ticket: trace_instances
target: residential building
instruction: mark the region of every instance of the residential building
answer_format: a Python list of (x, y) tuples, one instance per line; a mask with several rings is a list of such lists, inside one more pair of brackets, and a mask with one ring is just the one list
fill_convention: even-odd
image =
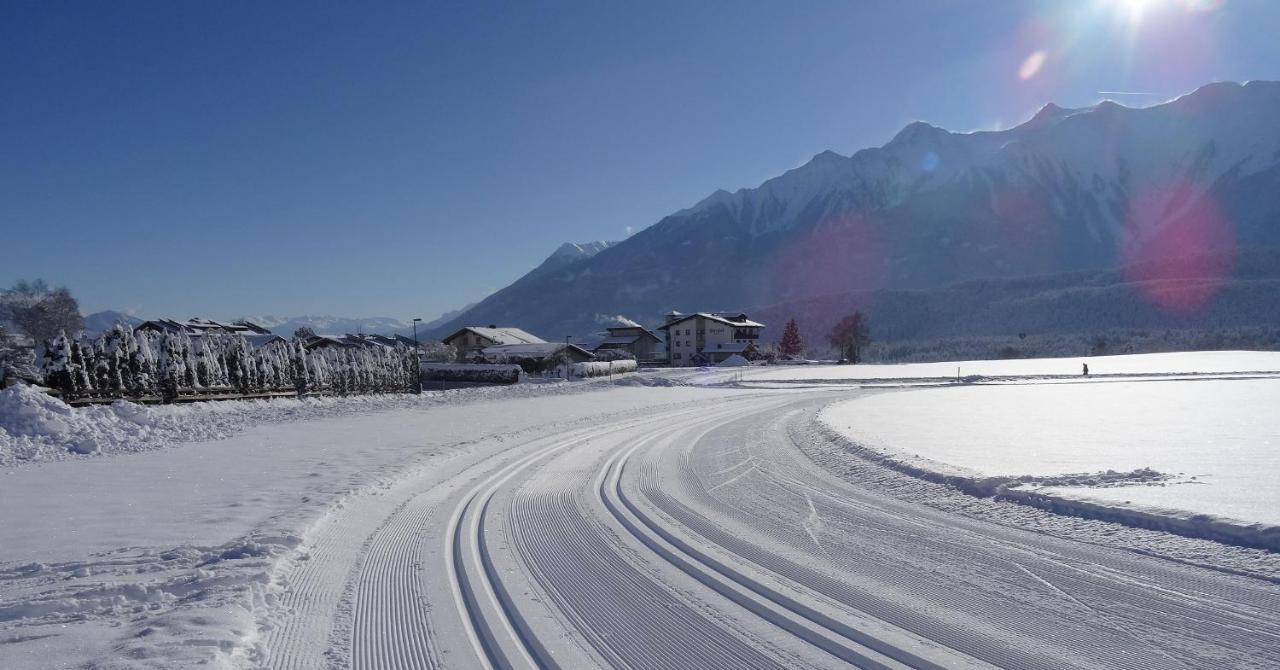
[(486, 327), (473, 326), (465, 327), (443, 339), (443, 343), (455, 347), (457, 360), (464, 361), (477, 355), (486, 348), (498, 345), (525, 344), (540, 344), (546, 341), (518, 328), (490, 325)]
[(662, 343), (662, 339), (654, 332), (640, 325), (612, 327), (608, 328), (608, 337), (598, 344), (594, 349), (597, 353), (603, 350), (622, 350), (631, 353), (637, 361), (650, 361), (655, 359)]
[(689, 366), (715, 364), (735, 354), (746, 356), (754, 351), (764, 324), (752, 321), (744, 313), (721, 313), (701, 312), (685, 315), (675, 311), (667, 315), (666, 323), (657, 329), (666, 333), (668, 363), (673, 366)]

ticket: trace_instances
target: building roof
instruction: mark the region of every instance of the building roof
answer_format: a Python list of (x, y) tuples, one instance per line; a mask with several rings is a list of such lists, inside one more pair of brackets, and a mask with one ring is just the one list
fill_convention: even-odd
[(526, 343), (495, 345), (483, 349), (481, 353), (486, 357), (537, 358), (545, 358), (555, 355), (567, 347), (571, 350), (575, 350), (588, 358), (594, 357), (590, 352), (576, 345), (557, 342), (538, 342), (536, 343)]
[[(361, 346), (380, 346), (388, 348), (394, 348), (403, 344), (396, 338), (375, 334), (348, 334), (341, 338), (344, 341)], [(408, 346), (412, 347), (412, 340), (410, 340)]]
[(443, 342), (447, 343), (469, 331), (502, 345), (511, 344), (529, 344), (546, 343), (542, 339), (518, 328), (489, 326), (489, 327), (470, 326), (463, 328), (443, 339)]
[(256, 349), (269, 345), (279, 343), (288, 343), (282, 336), (271, 334), (248, 333), (243, 335), (252, 347)]
[(319, 348), (332, 347), (358, 347), (362, 345), (348, 340), (335, 338), (327, 336), (317, 336), (308, 337), (304, 342), (304, 348), (308, 350)]
[(650, 338), (656, 342), (660, 342), (661, 338), (657, 334), (645, 327), (636, 325), (637, 326), (622, 326), (606, 328), (610, 334), (610, 338), (627, 336), (629, 334), (636, 338), (641, 337), (645, 337)]
[(148, 320), (138, 325), (135, 329), (152, 329), (176, 332), (185, 332), (192, 335), (212, 331), (219, 331), (231, 333), (269, 335), (272, 331), (247, 321), (228, 324), (196, 317), (184, 322), (168, 319)]
[(677, 324), (699, 317), (737, 327), (751, 327), (764, 328), (764, 324), (747, 319), (745, 314), (738, 313), (726, 315), (717, 313), (699, 312), (681, 317), (664, 325), (659, 327), (658, 330), (665, 330)]

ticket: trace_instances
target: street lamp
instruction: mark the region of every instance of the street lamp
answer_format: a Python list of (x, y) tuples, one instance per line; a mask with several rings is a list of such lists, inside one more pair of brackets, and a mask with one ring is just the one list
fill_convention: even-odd
[(415, 354), (415, 393), (419, 394), (422, 392), (420, 348), (417, 332), (417, 323), (421, 321), (421, 318), (412, 318), (414, 342), (415, 346), (414, 350)]

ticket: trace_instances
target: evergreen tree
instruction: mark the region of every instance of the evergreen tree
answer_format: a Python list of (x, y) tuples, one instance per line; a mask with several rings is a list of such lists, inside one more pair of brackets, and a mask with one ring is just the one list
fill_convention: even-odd
[(804, 346), (799, 332), (798, 325), (793, 317), (787, 322), (781, 339), (778, 344), (778, 350), (782, 355), (794, 357), (802, 354), (804, 350)]

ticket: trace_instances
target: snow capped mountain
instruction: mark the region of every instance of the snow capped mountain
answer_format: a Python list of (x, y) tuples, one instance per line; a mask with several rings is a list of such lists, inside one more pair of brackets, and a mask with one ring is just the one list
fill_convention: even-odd
[(467, 320), (516, 324), (537, 333), (588, 332), (596, 314), (626, 314), (653, 323), (667, 310), (727, 309), (780, 303), (855, 290), (927, 288), (964, 280), (1110, 268), (1157, 258), (1223, 248), (1280, 245), (1280, 111), (1280, 82), (1213, 83), (1169, 102), (1146, 108), (1128, 108), (1109, 101), (1087, 108), (1067, 109), (1049, 103), (1027, 122), (1008, 130), (954, 133), (923, 122), (910, 123), (887, 144), (845, 156), (829, 151), (754, 188), (718, 192), (621, 242), (593, 252), (565, 244), (540, 267), (467, 312)]
[(386, 317), (355, 318), (330, 316), (308, 316), (286, 317), (267, 315), (244, 317), (244, 320), (260, 325), (283, 337), (290, 337), (299, 328), (306, 327), (321, 335), (343, 335), (349, 333), (368, 333), (391, 334), (411, 329), (411, 323), (397, 319)]
[(111, 310), (104, 310), (84, 316), (84, 328), (86, 333), (92, 336), (110, 329), (118, 323), (132, 328), (142, 323), (143, 319), (122, 312)]

